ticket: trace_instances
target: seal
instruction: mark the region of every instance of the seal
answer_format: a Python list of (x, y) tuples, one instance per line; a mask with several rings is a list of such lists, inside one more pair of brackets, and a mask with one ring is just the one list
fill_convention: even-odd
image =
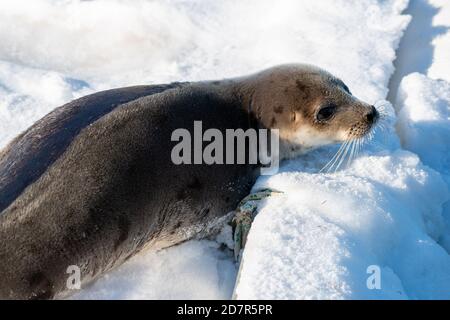
[(54, 110), (17, 137), (0, 154), (0, 279), (0, 299), (46, 299), (64, 297), (67, 293), (68, 266), (79, 268), (83, 285), (126, 260), (145, 248), (164, 248), (194, 237), (202, 237), (217, 229), (217, 225), (229, 218), (229, 214), (249, 192), (260, 172), (260, 164), (174, 164), (170, 155), (175, 143), (171, 138), (173, 131), (182, 128), (193, 134), (193, 123), (200, 120), (204, 129), (213, 128), (224, 132), (228, 129), (279, 129), (281, 159), (292, 157), (321, 146), (363, 136), (371, 129), (379, 115), (374, 107), (355, 98), (342, 81), (325, 71), (311, 65), (295, 64), (274, 67), (250, 76), (224, 80), (129, 87), (99, 92), (73, 101)]

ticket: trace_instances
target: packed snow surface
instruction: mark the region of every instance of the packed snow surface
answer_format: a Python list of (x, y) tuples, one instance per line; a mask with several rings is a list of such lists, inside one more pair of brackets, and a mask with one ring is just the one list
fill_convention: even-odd
[(431, 31), (433, 52), (431, 65), (427, 72), (430, 77), (437, 79), (444, 79), (450, 83), (450, 8), (450, 4), (448, 0), (420, 0), (428, 3), (430, 7), (434, 9), (436, 13), (431, 22), (432, 27)]
[(157, 252), (136, 256), (114, 271), (102, 277), (90, 287), (73, 295), (70, 299), (209, 299), (229, 299), (235, 282), (236, 273), (234, 264), (229, 253), (218, 249), (218, 242), (204, 240), (200, 241), (192, 240), (177, 246)]
[[(416, 77), (402, 84), (404, 110), (396, 127), (394, 109), (384, 100), (388, 91), (387, 84), (394, 70), (395, 50), (410, 19), (401, 13), (408, 5), (408, 0), (336, 0), (306, 1), (236, 0), (220, 1), (198, 0), (93, 0), (1, 0), (0, 8), (0, 148), (28, 126), (54, 108), (70, 100), (95, 91), (120, 86), (190, 80), (217, 79), (248, 74), (279, 63), (305, 62), (323, 67), (343, 79), (356, 97), (377, 106), (384, 114), (384, 129), (376, 132), (374, 140), (364, 148), (355, 161), (334, 173), (317, 173), (338, 148), (334, 147), (316, 151), (304, 157), (284, 163), (279, 174), (259, 179), (254, 189), (267, 186), (283, 191), (283, 195), (265, 200), (251, 230), (234, 295), (238, 298), (326, 298), (450, 298), (450, 259), (446, 249), (446, 234), (450, 234), (442, 213), (442, 204), (450, 199), (445, 174), (448, 169), (448, 132), (444, 124), (448, 117), (447, 84)], [(158, 252), (144, 252), (74, 295), (75, 299), (133, 299), (137, 298), (168, 299), (231, 298), (237, 271), (229, 251), (215, 241), (197, 240)], [(436, 58), (430, 68), (433, 77), (448, 78), (448, 33), (444, 29), (436, 40)], [(426, 97), (425, 102), (437, 114), (432, 120), (420, 118), (427, 113), (420, 95), (411, 95), (418, 87)], [(446, 26), (448, 6), (436, 16), (435, 26)], [(380, 275), (380, 286), (374, 289), (368, 283), (374, 271)], [(420, 140), (436, 131), (436, 147)], [(225, 229), (218, 242), (229, 241), (229, 230)], [(410, 113), (417, 108), (422, 116), (411, 121)], [(400, 140), (409, 151), (401, 148)]]

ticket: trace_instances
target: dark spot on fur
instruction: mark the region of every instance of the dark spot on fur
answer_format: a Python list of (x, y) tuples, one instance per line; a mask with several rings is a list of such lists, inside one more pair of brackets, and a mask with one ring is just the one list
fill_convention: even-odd
[(30, 288), (31, 288), (31, 299), (38, 300), (49, 299), (53, 297), (52, 286), (52, 284), (42, 272), (36, 272), (31, 275), (28, 280)]
[(189, 189), (200, 190), (203, 186), (203, 185), (196, 176), (193, 181), (187, 185), (188, 190)]
[(167, 123), (169, 120), (169, 119), (168, 115), (164, 114), (163, 114), (159, 115), (160, 116), (155, 117), (155, 121), (156, 125), (160, 125), (161, 126), (167, 124)]
[(277, 106), (279, 107), (275, 107), (274, 110), (275, 113), (279, 114), (283, 113), (284, 108), (282, 107), (284, 106)]
[(195, 177), (192, 181), (187, 184), (186, 186), (179, 189), (176, 194), (176, 199), (179, 200), (184, 200), (195, 194), (195, 193), (203, 188), (203, 185), (197, 177)]
[(300, 81), (301, 80), (296, 80), (296, 85), (298, 89), (302, 91), (306, 91), (307, 90), (307, 86)]
[(230, 197), (227, 196), (225, 199), (225, 202), (228, 203), (230, 202)]
[(309, 95), (309, 93), (308, 95), (309, 89), (307, 85), (303, 84), (300, 80), (296, 80), (296, 85), (300, 92), (301, 92), (302, 96), (303, 99), (307, 99)]
[(186, 190), (184, 189), (180, 189), (176, 194), (176, 199), (179, 200), (183, 200), (187, 198), (188, 194)]
[(182, 222), (180, 221), (176, 223), (174, 227), (174, 229), (177, 229), (181, 227), (182, 226)]
[(275, 118), (276, 117), (272, 117), (271, 123), (270, 126), (272, 128), (274, 128), (277, 122)]
[(178, 221), (172, 228), (170, 232), (171, 236), (172, 235), (176, 234), (181, 227), (182, 226), (182, 222), (180, 221)]

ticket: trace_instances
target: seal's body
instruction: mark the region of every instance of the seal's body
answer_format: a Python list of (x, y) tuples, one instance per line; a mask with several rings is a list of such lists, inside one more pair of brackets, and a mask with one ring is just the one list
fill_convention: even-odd
[(15, 139), (0, 154), (0, 279), (0, 298), (52, 298), (66, 291), (67, 267), (74, 265), (80, 268), (83, 282), (87, 282), (124, 261), (145, 247), (162, 248), (184, 241), (233, 210), (241, 199), (247, 195), (259, 173), (258, 165), (222, 165), (175, 165), (171, 160), (171, 151), (175, 143), (170, 138), (175, 129), (184, 128), (193, 134), (193, 121), (202, 121), (203, 129), (214, 128), (223, 132), (227, 129), (276, 128), (280, 130), (282, 158), (320, 145), (349, 139), (358, 130), (359, 135), (365, 134), (376, 118), (376, 111), (370, 106), (354, 99), (341, 81), (320, 69), (303, 65), (289, 65), (275, 68), (250, 77), (221, 81), (133, 87), (100, 92), (74, 101), (54, 110)]

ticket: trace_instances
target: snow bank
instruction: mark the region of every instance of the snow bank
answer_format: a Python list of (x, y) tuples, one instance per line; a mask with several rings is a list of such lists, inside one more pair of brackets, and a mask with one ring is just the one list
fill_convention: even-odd
[[(424, 75), (416, 73), (405, 77), (401, 83), (397, 99), (397, 106), (399, 110), (398, 132), (402, 140), (402, 144), (405, 148), (414, 152), (419, 155), (423, 163), (440, 172), (450, 188), (450, 83), (443, 80), (434, 80)], [(446, 220), (447, 228), (447, 232), (442, 235), (441, 240), (442, 245), (450, 252), (450, 201), (444, 205), (444, 216)]]
[(415, 73), (406, 77), (402, 80), (397, 99), (397, 105), (399, 110), (398, 131), (402, 141), (402, 145), (407, 149), (418, 154), (423, 162), (427, 165), (444, 174), (450, 183), (450, 83), (443, 80), (434, 80), (422, 74)]

